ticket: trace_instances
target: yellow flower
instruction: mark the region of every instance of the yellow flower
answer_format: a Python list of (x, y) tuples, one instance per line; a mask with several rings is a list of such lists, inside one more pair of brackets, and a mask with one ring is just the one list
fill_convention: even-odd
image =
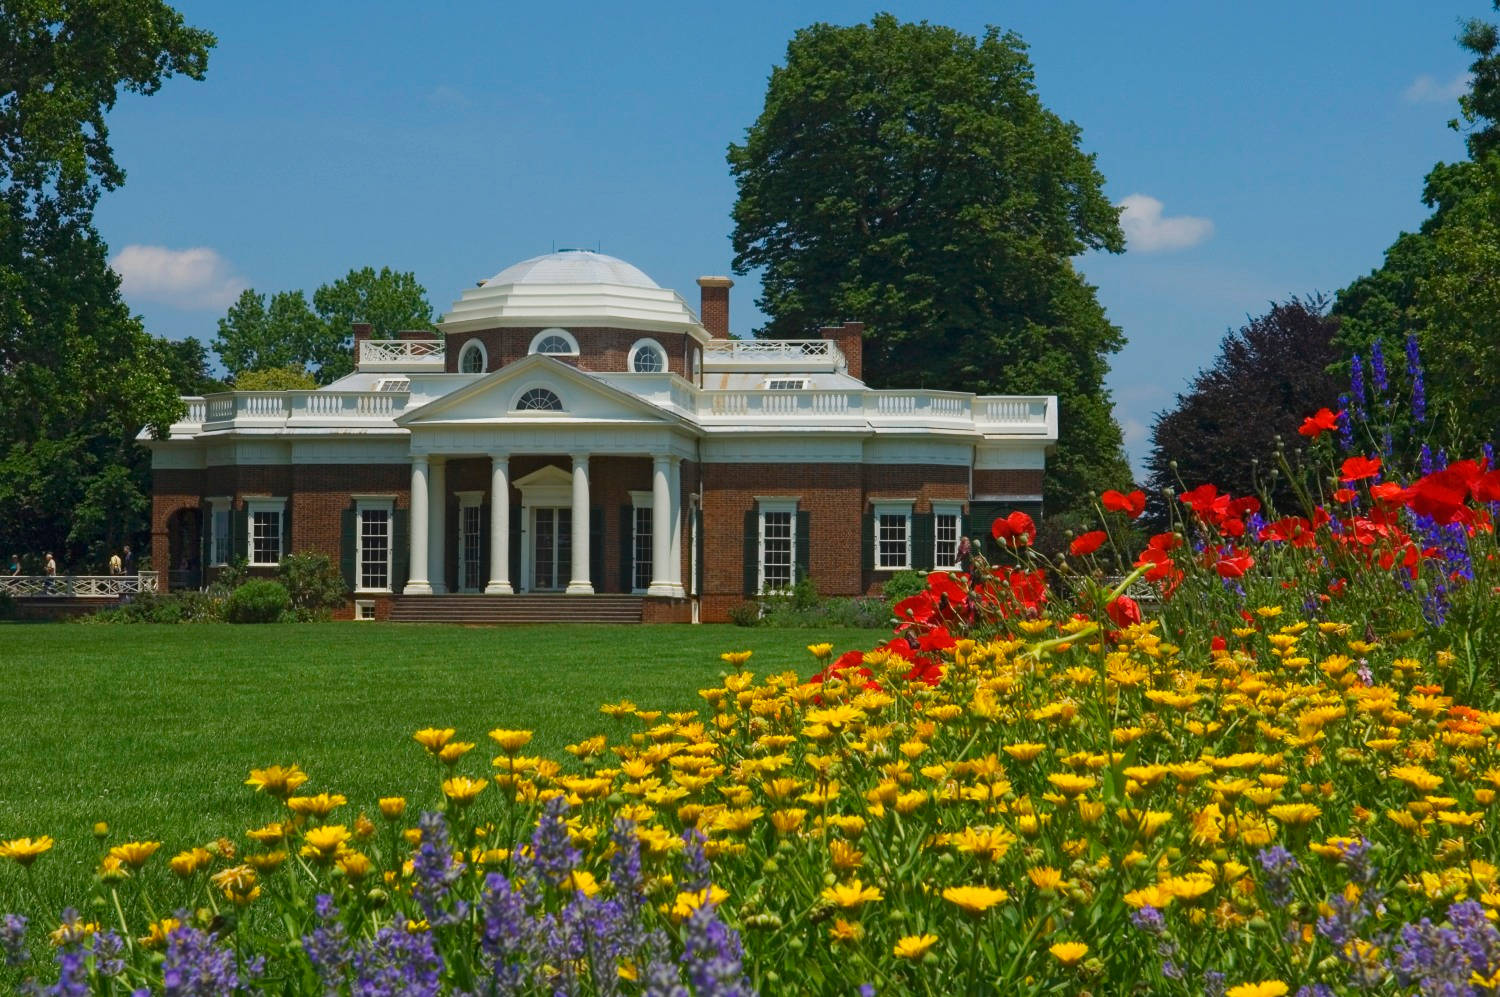
[(437, 753), (439, 760), (448, 765), (453, 765), (465, 754), (477, 746), (472, 742), (460, 742), (454, 741), (443, 746)]
[(721, 660), (732, 667), (738, 669), (742, 668), (751, 657), (753, 653), (752, 651), (737, 651), (733, 652), (725, 652), (720, 655)]
[(1288, 985), (1278, 980), (1261, 981), (1263, 982), (1241, 984), (1231, 988), (1225, 997), (1282, 997), (1289, 992)]
[(1051, 893), (1060, 888), (1064, 881), (1061, 871), (1052, 867), (1035, 867), (1027, 870), (1028, 877), (1039, 890), (1045, 893)]
[(1053, 773), (1048, 775), (1048, 781), (1058, 788), (1062, 792), (1071, 796), (1076, 796), (1091, 789), (1096, 785), (1096, 781), (1093, 777), (1076, 775), (1072, 773)]
[(857, 908), (867, 902), (875, 902), (883, 899), (883, 893), (876, 887), (865, 887), (857, 877), (846, 884), (838, 884), (824, 889), (821, 894), (823, 899), (842, 908)]
[(488, 784), (486, 780), (473, 779), (465, 776), (455, 776), (443, 781), (441, 785), (442, 791), (455, 806), (465, 807), (473, 803), (478, 794), (486, 788)]
[(670, 911), (672, 918), (679, 922), (689, 917), (697, 910), (706, 904), (717, 906), (727, 899), (730, 894), (725, 890), (713, 884), (701, 891), (690, 891), (677, 893)]
[(137, 939), (140, 945), (148, 950), (157, 950), (165, 948), (168, 936), (181, 925), (181, 921), (172, 917), (166, 917), (149, 925), (148, 935)]
[(246, 835), (258, 843), (265, 845), (274, 845), (279, 843), (289, 836), (293, 829), (289, 824), (278, 822), (273, 822), (261, 828), (245, 831)]
[(582, 893), (589, 898), (599, 894), (600, 888), (593, 874), (585, 870), (572, 870), (565, 885), (574, 890)]
[(945, 887), (942, 894), (944, 898), (969, 914), (978, 915), (1009, 898), (1008, 892), (1003, 889), (980, 886)]
[(435, 728), (425, 728), (414, 733), (413, 738), (431, 754), (436, 755), (456, 734), (456, 730), (452, 728), (441, 729)]
[(894, 947), (894, 955), (899, 958), (911, 960), (920, 959), (938, 940), (937, 935), (927, 934), (913, 936), (903, 936)]
[(211, 877), (213, 884), (221, 890), (227, 898), (239, 906), (244, 906), (254, 901), (260, 894), (256, 871), (248, 865), (240, 865), (223, 870)]
[(1310, 823), (1321, 815), (1321, 809), (1315, 805), (1304, 803), (1293, 803), (1280, 805), (1271, 807), (1268, 812), (1274, 819), (1291, 826), (1300, 826)]
[(818, 643), (807, 646), (807, 650), (818, 660), (825, 660), (831, 656), (834, 646), (830, 643)]
[(301, 851), (302, 855), (325, 863), (331, 861), (347, 843), (351, 837), (350, 833), (344, 825), (323, 825), (309, 830), (303, 835), (304, 845)]
[(23, 867), (29, 866), (43, 853), (51, 849), (54, 843), (52, 837), (43, 835), (34, 839), (29, 837), (13, 839), (0, 843), (0, 857), (11, 859)]
[(860, 941), (864, 935), (863, 926), (857, 921), (851, 922), (841, 918), (836, 918), (829, 930), (830, 939), (836, 942), (854, 943)]
[(1089, 950), (1088, 944), (1079, 942), (1061, 942), (1049, 946), (1049, 953), (1065, 966), (1071, 966), (1078, 962)]
[(75, 914), (73, 920), (64, 922), (49, 935), (53, 945), (59, 947), (76, 944), (95, 934), (99, 931), (99, 924), (95, 922), (85, 922), (78, 920)]
[(347, 803), (347, 799), (341, 794), (330, 794), (325, 792), (312, 796), (294, 796), (287, 799), (286, 803), (289, 809), (298, 814), (315, 817), (320, 820), (325, 819), (332, 810)]
[(126, 843), (112, 847), (109, 851), (109, 856), (116, 858), (136, 869), (140, 868), (161, 846), (161, 841), (138, 841)]
[(264, 790), (272, 795), (285, 799), (310, 778), (296, 764), (286, 767), (275, 765), (262, 769), (252, 769), (245, 784), (254, 787), (257, 792)]
[(350, 881), (357, 882), (365, 877), (371, 871), (373, 864), (370, 858), (365, 854), (355, 851), (346, 851), (338, 857), (336, 865)]
[(488, 736), (496, 742), (502, 750), (509, 754), (513, 754), (529, 743), (533, 737), (533, 732), (528, 730), (495, 729), (490, 731)]
[(212, 855), (205, 848), (197, 847), (179, 853), (169, 861), (169, 866), (175, 874), (184, 879), (189, 878), (199, 870), (208, 866), (212, 861)]
[(1045, 744), (1035, 743), (1019, 743), (1004, 746), (1003, 750), (1015, 760), (1021, 762), (1028, 762), (1036, 758), (1045, 748)]
[(382, 815), (388, 820), (395, 821), (402, 817), (406, 808), (406, 802), (405, 797), (387, 797), (379, 799), (378, 804)]

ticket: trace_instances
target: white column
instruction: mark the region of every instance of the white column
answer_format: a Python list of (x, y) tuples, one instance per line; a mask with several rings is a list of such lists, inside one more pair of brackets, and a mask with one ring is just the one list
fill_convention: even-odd
[(573, 458), (571, 528), (571, 577), (564, 594), (593, 594), (594, 589), (590, 579), (590, 511), (588, 466), (589, 458), (587, 454), (575, 455)]
[(446, 550), (446, 490), (445, 457), (431, 457), (430, 462), (429, 485), (429, 517), (428, 554), (429, 574), (428, 578), (433, 594), (446, 594), (445, 554)]
[(653, 457), (652, 490), (652, 577), (646, 594), (652, 596), (674, 596), (670, 571), (671, 507), (670, 487), (671, 457), (662, 455)]
[(671, 582), (673, 596), (680, 598), (685, 597), (681, 568), (682, 558), (683, 513), (681, 498), (681, 475), (680, 458), (673, 456), (670, 460), (668, 479), (670, 503), (670, 544), (667, 552), (668, 560), (668, 570), (667, 577)]
[(490, 536), (490, 576), (485, 590), (486, 594), (513, 594), (513, 589), (508, 574), (509, 550), (509, 507), (508, 456), (494, 455), (492, 461)]
[(428, 580), (428, 475), (429, 467), (427, 456), (413, 456), (409, 504), (410, 508), (409, 539), (409, 577), (402, 594), (431, 594), (432, 590)]

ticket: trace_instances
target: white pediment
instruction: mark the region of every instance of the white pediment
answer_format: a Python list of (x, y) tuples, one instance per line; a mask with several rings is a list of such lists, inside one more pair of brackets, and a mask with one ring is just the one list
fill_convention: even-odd
[[(396, 424), (407, 427), (441, 425), (507, 424), (513, 425), (570, 423), (655, 424), (683, 422), (679, 417), (554, 358), (533, 354), (398, 417)], [(517, 408), (524, 397), (543, 397), (550, 392), (561, 408)]]

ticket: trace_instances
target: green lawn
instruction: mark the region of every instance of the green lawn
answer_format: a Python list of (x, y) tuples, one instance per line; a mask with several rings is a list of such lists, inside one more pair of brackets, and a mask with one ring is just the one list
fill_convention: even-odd
[[(840, 650), (874, 645), (880, 631), (760, 630), (711, 625), (616, 627), (589, 625), (510, 628), (335, 623), (318, 625), (241, 626), (221, 625), (146, 626), (16, 625), (0, 627), (0, 838), (51, 834), (58, 846), (34, 867), (47, 904), (80, 898), (95, 859), (92, 825), (107, 820), (115, 840), (162, 839), (166, 854), (276, 817), (275, 804), (241, 784), (252, 766), (297, 763), (314, 777), (306, 789), (338, 791), (373, 814), (378, 795), (407, 795), (415, 807), (436, 798), (432, 766), (409, 735), (423, 726), (456, 726), (461, 739), (480, 742), (460, 770), (480, 774), (495, 751), (484, 733), (497, 726), (536, 729), (535, 751), (556, 754), (569, 742), (614, 727), (598, 705), (628, 697), (646, 708), (689, 709), (703, 705), (695, 693), (721, 671), (720, 651), (752, 649), (751, 670), (814, 669), (805, 644), (828, 639)], [(8, 863), (0, 871), (0, 912), (22, 905), (20, 870)]]

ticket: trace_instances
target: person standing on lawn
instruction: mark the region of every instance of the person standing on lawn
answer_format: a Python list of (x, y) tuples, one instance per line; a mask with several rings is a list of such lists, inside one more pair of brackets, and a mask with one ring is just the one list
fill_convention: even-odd
[(122, 560), (119, 554), (115, 553), (110, 556), (108, 563), (109, 575), (116, 576), (123, 574)]
[(126, 545), (123, 549), (123, 570), (126, 575), (135, 574), (135, 557), (130, 546)]
[(46, 577), (44, 583), (44, 591), (50, 594), (53, 589), (53, 581), (57, 573), (57, 565), (52, 552), (46, 552), (44, 560), (44, 574)]

